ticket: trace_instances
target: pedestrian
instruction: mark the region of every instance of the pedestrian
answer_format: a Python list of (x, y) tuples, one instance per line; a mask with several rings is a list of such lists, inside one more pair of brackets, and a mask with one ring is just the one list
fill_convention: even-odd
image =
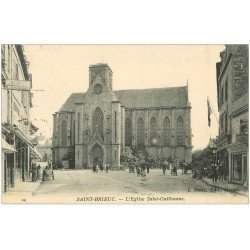
[(37, 179), (37, 170), (36, 163), (33, 163), (32, 170), (32, 182), (35, 182)]
[(54, 180), (54, 173), (52, 168), (48, 165), (47, 165), (43, 171), (42, 178), (43, 181)]
[(100, 162), (100, 172), (103, 172), (104, 168), (102, 160)]
[(128, 162), (129, 169), (129, 173), (130, 173), (134, 172), (132, 170), (132, 163), (130, 162)]
[(221, 163), (219, 163), (217, 167), (218, 171), (217, 169), (218, 175), (218, 181), (221, 182), (222, 182), (223, 178), (223, 168)]
[(169, 164), (169, 169), (171, 176), (172, 174), (173, 166), (171, 161)]
[(217, 183), (218, 176), (217, 169), (217, 165), (216, 164), (212, 164), (212, 171), (213, 183)]
[(41, 179), (41, 168), (40, 163), (37, 167), (37, 179)]
[(96, 164), (93, 164), (93, 172), (96, 173)]
[(97, 161), (96, 168), (96, 172), (97, 174), (100, 168), (99, 167), (99, 165)]
[(162, 162), (163, 175), (167, 174), (166, 173), (166, 166), (164, 162)]
[(141, 173), (141, 169), (138, 167), (137, 167), (136, 171), (137, 173), (138, 178), (139, 177)]
[(141, 174), (142, 180), (145, 180), (146, 174), (145, 168), (144, 167), (141, 171)]
[(110, 167), (110, 164), (107, 164), (106, 167), (106, 172), (107, 174)]

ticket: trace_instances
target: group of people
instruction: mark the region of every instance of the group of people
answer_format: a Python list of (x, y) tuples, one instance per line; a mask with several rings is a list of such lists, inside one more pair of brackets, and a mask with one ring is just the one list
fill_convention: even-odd
[(163, 166), (161, 166), (163, 171), (163, 175), (166, 175), (166, 172), (168, 169), (171, 175), (176, 175), (177, 177), (177, 169), (180, 168), (181, 168), (182, 172), (182, 174), (187, 174), (189, 169), (189, 165), (184, 161), (181, 162), (176, 159), (172, 161), (163, 160), (161, 164)]
[[(163, 175), (166, 175), (166, 171), (169, 170), (171, 175), (176, 175), (177, 177), (177, 169), (180, 168), (182, 169), (182, 174), (187, 174), (188, 170), (188, 164), (183, 161), (181, 162), (177, 159), (175, 159), (171, 161), (165, 160), (167, 159), (162, 159), (160, 162), (160, 166), (163, 171)], [(145, 178), (148, 173), (149, 175), (150, 168), (150, 164), (146, 162), (144, 162), (140, 164), (135, 164), (134, 165), (132, 161), (128, 163), (129, 171), (131, 173), (135, 173), (143, 178)], [(114, 170), (114, 168), (112, 168), (110, 164), (107, 164), (104, 168), (103, 164), (96, 161), (93, 165), (93, 172), (95, 173), (102, 172), (105, 170), (107, 174), (109, 170)], [(124, 170), (122, 167), (119, 169)]]
[(170, 162), (164, 161), (162, 164), (163, 175), (166, 175), (166, 171), (169, 170), (171, 175), (176, 175), (177, 177), (177, 165), (172, 163), (173, 162)]
[(227, 180), (228, 175), (226, 167), (224, 163), (219, 161), (216, 163), (214, 163), (207, 167), (205, 166), (200, 166), (199, 169), (196, 165), (192, 170), (193, 178), (198, 179), (204, 179), (205, 177), (210, 178), (213, 180), (213, 183), (222, 182)]
[(220, 182), (222, 182), (226, 180), (227, 176), (226, 168), (224, 164), (222, 162), (218, 162), (218, 164), (212, 164), (211, 166), (211, 170), (213, 183)]
[(131, 160), (128, 164), (130, 174), (131, 173), (135, 173), (136, 171), (137, 175), (142, 172), (145, 171), (145, 175), (147, 173), (149, 173), (150, 169), (150, 164), (149, 164), (145, 162), (144, 162), (140, 164), (136, 163), (138, 164), (134, 164)]
[(31, 165), (31, 170), (30, 170), (32, 182), (34, 182), (40, 179), (44, 180), (42, 181), (49, 180), (54, 180), (54, 174), (51, 162), (48, 162), (48, 163), (42, 172), (42, 169), (40, 165), (41, 164), (33, 163)]
[(41, 167), (38, 163), (38, 166), (36, 163), (32, 163), (30, 172), (31, 174), (31, 176), (32, 182), (38, 181), (36, 180), (41, 179), (42, 176)]
[[(93, 171), (94, 173), (103, 172), (104, 171), (104, 167), (103, 164), (98, 165), (100, 164), (97, 162), (94, 164), (93, 165)], [(108, 171), (109, 171), (111, 167), (110, 164), (107, 164), (105, 168), (106, 173), (108, 173)]]
[(145, 179), (146, 177), (146, 167), (147, 169), (147, 173), (149, 173), (149, 168), (147, 166), (143, 165), (140, 167), (136, 166), (136, 172), (138, 177), (140, 177), (141, 175), (142, 179)]
[(52, 163), (49, 162), (48, 165), (47, 164), (44, 170), (43, 169), (42, 179), (43, 181), (50, 180), (54, 180), (54, 174), (53, 170)]

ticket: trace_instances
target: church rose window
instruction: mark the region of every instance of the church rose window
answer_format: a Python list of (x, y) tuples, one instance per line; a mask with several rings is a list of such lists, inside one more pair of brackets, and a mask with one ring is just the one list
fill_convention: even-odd
[(178, 146), (182, 146), (184, 143), (184, 128), (183, 119), (184, 118), (180, 117), (177, 120), (177, 144)]
[(97, 107), (94, 112), (93, 115), (93, 123), (92, 121), (93, 127), (93, 134), (95, 131), (100, 134), (103, 139), (103, 114), (100, 108), (98, 107)]
[(170, 144), (170, 137), (171, 133), (170, 128), (170, 122), (168, 117), (165, 117), (164, 121), (163, 122), (163, 145), (165, 146), (169, 146)]
[(150, 145), (152, 146), (156, 146), (157, 144), (157, 126), (155, 117), (153, 117), (152, 119), (151, 117), (150, 126)]
[(144, 122), (142, 118), (139, 118), (137, 122), (137, 145), (145, 145), (145, 141), (144, 128)]
[(128, 146), (132, 146), (132, 126), (131, 121), (128, 117), (125, 122), (125, 145)]
[(61, 141), (62, 147), (66, 147), (67, 145), (67, 122), (65, 121), (63, 121), (61, 127)]

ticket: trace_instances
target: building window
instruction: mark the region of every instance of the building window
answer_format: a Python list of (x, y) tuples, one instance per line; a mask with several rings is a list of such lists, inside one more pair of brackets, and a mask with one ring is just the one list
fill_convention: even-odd
[(165, 146), (169, 146), (170, 144), (170, 137), (171, 133), (170, 128), (170, 121), (168, 117), (165, 117), (164, 121), (163, 122), (163, 145)]
[(229, 100), (228, 99), (228, 80), (226, 80), (225, 85), (225, 101)]
[(157, 128), (156, 119), (154, 116), (152, 119), (151, 117), (150, 124), (150, 145), (152, 146), (156, 146), (157, 144)]
[(63, 121), (61, 127), (61, 143), (62, 147), (66, 147), (67, 145), (67, 122), (65, 121)]
[(132, 146), (132, 124), (130, 119), (128, 118), (126, 118), (125, 125), (125, 145), (128, 146)]
[(75, 145), (75, 121), (73, 121), (72, 130), (72, 144)]
[(184, 129), (183, 118), (181, 117), (180, 116), (177, 120), (177, 144), (178, 146), (182, 146), (184, 143)]
[(94, 112), (93, 115), (92, 123), (93, 127), (92, 126), (93, 134), (96, 130), (97, 134), (98, 132), (103, 139), (103, 114), (100, 108), (98, 107), (97, 107)]
[(115, 128), (114, 127), (115, 131), (114, 130), (115, 133), (115, 142), (117, 142), (117, 114), (115, 110), (114, 114), (114, 118)]
[(233, 180), (238, 181), (242, 181), (242, 154), (234, 154), (236, 155), (232, 155), (232, 159), (233, 171)]
[(139, 118), (137, 122), (137, 145), (145, 145), (145, 138), (144, 129), (145, 131), (144, 126), (144, 122), (142, 118)]
[(248, 119), (244, 119), (240, 120), (240, 133), (243, 134), (248, 134)]

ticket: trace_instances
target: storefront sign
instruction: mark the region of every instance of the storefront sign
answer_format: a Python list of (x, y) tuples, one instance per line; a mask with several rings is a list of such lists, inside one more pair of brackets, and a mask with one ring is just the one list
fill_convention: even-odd
[(31, 83), (30, 81), (18, 80), (12, 80), (6, 79), (5, 81), (5, 85), (8, 90), (13, 90), (26, 91), (30, 91), (31, 89)]

